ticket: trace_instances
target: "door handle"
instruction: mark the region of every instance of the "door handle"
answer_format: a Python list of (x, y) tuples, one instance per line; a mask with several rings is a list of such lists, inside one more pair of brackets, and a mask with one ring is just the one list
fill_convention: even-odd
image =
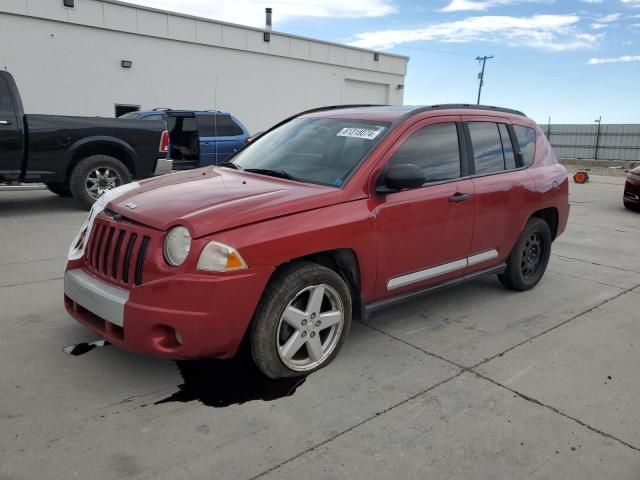
[(463, 202), (470, 199), (471, 198), (471, 194), (467, 193), (456, 192), (456, 193), (448, 198), (449, 203), (458, 203)]
[(11, 125), (11, 121), (9, 120), (0, 120), (0, 125), (6, 126)]

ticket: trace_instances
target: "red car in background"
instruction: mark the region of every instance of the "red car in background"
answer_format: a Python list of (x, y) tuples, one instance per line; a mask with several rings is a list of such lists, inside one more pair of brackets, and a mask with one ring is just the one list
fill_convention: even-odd
[(625, 207), (633, 210), (640, 211), (640, 167), (637, 167), (630, 171), (627, 177), (624, 190), (623, 202)]
[(564, 231), (569, 211), (567, 175), (540, 129), (522, 113), (501, 108), (452, 105), (424, 107), (328, 107), (306, 112), (273, 127), (220, 166), (173, 174), (124, 186), (101, 197), (71, 247), (65, 275), (65, 307), (73, 317), (114, 344), (139, 352), (179, 359), (233, 356), (246, 337), (257, 366), (271, 378), (303, 375), (323, 367), (335, 357), (347, 335), (353, 314), (365, 314), (426, 292), (488, 274), (496, 274), (507, 288), (526, 291), (539, 283), (548, 263), (553, 240)]

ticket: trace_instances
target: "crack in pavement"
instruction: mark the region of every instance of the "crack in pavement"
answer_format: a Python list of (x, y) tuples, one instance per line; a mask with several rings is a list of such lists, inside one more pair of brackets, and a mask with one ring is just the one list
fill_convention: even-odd
[(377, 412), (358, 423), (346, 429), (315, 445), (308, 448), (270, 468), (250, 478), (249, 480), (255, 480), (264, 476), (274, 471), (304, 455), (317, 449), (350, 432), (356, 429), (374, 419), (389, 412), (394, 409), (407, 403), (414, 399), (443, 385), (460, 376), (465, 370), (461, 370), (455, 374), (422, 391), (415, 394), (379, 412)]
[(55, 277), (53, 278), (36, 280), (23, 282), (20, 282), (12, 284), (4, 285), (0, 285), (0, 288), (8, 288), (18, 286), (28, 285), (33, 284), (47, 282), (64, 279), (63, 278), (65, 277)]
[(588, 260), (576, 258), (558, 254), (552, 253), (551, 255), (557, 257), (581, 262), (586, 263), (593, 265), (619, 270), (631, 273), (635, 273), (640, 274), (640, 271), (627, 269), (620, 267), (593, 262)]
[(635, 288), (640, 287), (640, 283), (638, 285), (622, 291), (613, 296), (608, 298), (592, 307), (589, 308), (533, 336), (523, 341), (518, 343), (499, 353), (486, 358), (473, 366), (469, 367), (470, 371), (498, 357), (501, 357), (505, 354), (524, 344), (536, 339), (586, 314), (591, 312), (608, 303), (628, 293), (632, 292)]
[(65, 256), (57, 256), (55, 257), (50, 257), (37, 259), (25, 260), (13, 262), (4, 263), (0, 263), (0, 266), (9, 266), (25, 264), (40, 262), (54, 260), (62, 260), (68, 258)]
[(514, 394), (527, 401), (551, 410), (551, 411), (573, 421), (582, 426), (602, 436), (618, 442), (636, 451), (640, 452), (640, 448), (633, 445), (618, 438), (613, 435), (598, 429), (550, 405), (544, 403), (534, 398), (524, 394), (516, 390), (502, 384), (488, 377), (473, 370), (469, 370), (469, 372), (474, 374), (478, 377), (483, 379)]
[[(412, 344), (407, 341), (393, 335), (363, 321), (358, 321), (363, 325), (432, 357), (448, 363), (459, 368), (460, 370), (457, 375), (431, 388), (430, 390), (466, 372), (471, 373), (513, 393), (521, 398), (526, 400), (534, 404), (544, 407), (606, 438), (614, 440), (627, 447), (640, 452), (640, 448), (633, 445), (618, 438), (611, 434), (598, 429), (586, 423), (536, 399), (504, 385), (474, 370), (479, 366), (484, 364), (513, 350), (581, 317), (618, 298), (628, 293), (636, 293), (632, 291), (640, 287), (640, 283), (615, 295), (606, 299), (598, 304), (575, 315), (554, 326), (547, 329), (499, 353), (489, 357), (470, 367), (466, 367), (442, 356)], [(353, 426), (349, 431), (357, 427), (366, 422)], [(326, 444), (332, 440), (328, 439), (321, 444)], [(277, 466), (264, 473), (272, 471), (279, 467)], [(389, 407), (388, 411), (396, 407)], [(313, 450), (316, 447), (312, 447), (309, 451)]]
[(624, 290), (624, 287), (617, 286), (591, 279), (569, 274), (554, 270), (554, 268), (552, 267), (548, 269), (549, 272), (563, 276), (593, 283), (604, 286), (606, 286), (620, 290)]

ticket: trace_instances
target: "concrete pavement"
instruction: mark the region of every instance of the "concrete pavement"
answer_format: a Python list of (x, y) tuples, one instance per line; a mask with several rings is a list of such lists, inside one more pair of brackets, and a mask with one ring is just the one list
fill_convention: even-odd
[(251, 367), (235, 362), (211, 362), (195, 365), (148, 358), (106, 346), (76, 357), (61, 352), (63, 347), (97, 338), (68, 317), (62, 306), (62, 273), (67, 247), (86, 214), (72, 202), (46, 192), (0, 192), (0, 479), (134, 478), (139, 479), (360, 478), (491, 478), (640, 479), (640, 286), (640, 215), (623, 210), (621, 178), (596, 176), (589, 185), (572, 185), (572, 214), (567, 232), (556, 242), (550, 268), (540, 285), (529, 293), (506, 292), (495, 278), (481, 279), (377, 313), (363, 323), (355, 323), (344, 349), (332, 365), (301, 382), (270, 384), (257, 377)]

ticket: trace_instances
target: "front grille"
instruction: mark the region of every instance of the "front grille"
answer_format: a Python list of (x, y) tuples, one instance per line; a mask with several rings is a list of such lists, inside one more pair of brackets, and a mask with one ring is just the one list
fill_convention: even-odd
[(143, 284), (144, 264), (151, 238), (147, 233), (146, 229), (130, 223), (108, 219), (102, 214), (97, 216), (88, 242), (85, 259), (87, 268), (93, 273), (114, 283), (121, 284), (127, 286)]

